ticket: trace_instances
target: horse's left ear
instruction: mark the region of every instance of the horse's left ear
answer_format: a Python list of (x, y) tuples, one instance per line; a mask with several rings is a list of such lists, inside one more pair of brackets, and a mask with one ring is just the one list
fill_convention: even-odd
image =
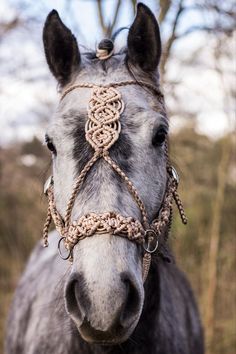
[(52, 10), (49, 14), (46, 20), (43, 31), (43, 39), (45, 54), (47, 61), (49, 67), (52, 73), (58, 81), (62, 86), (69, 82), (74, 71), (78, 69), (80, 62), (80, 55), (76, 39), (72, 33), (64, 24), (61, 20), (56, 10)]
[(128, 48), (128, 61), (135, 65), (139, 67), (146, 72), (153, 72), (157, 67), (159, 63), (161, 55), (161, 43), (159, 27), (157, 21), (155, 17), (151, 11), (145, 4), (139, 3), (137, 7), (137, 13), (134, 21), (129, 31), (127, 44)]

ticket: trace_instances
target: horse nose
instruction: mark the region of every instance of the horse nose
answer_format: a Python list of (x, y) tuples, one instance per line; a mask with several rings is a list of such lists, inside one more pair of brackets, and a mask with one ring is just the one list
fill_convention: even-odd
[(137, 285), (132, 275), (128, 273), (125, 273), (121, 274), (121, 280), (122, 284), (125, 288), (126, 292), (123, 305), (120, 314), (120, 324), (124, 327), (129, 327), (132, 323), (139, 312), (141, 305), (141, 296)]
[[(80, 274), (73, 274), (66, 285), (65, 294), (65, 301), (67, 311), (78, 327), (82, 326), (83, 322), (86, 323), (86, 331), (88, 331), (88, 324), (92, 331), (96, 330), (105, 332), (114, 330), (116, 327), (128, 328), (133, 324), (140, 315), (140, 310), (142, 306), (142, 296), (134, 276), (127, 272), (123, 272), (118, 277), (119, 281), (109, 285), (106, 290), (101, 284), (93, 282), (94, 288), (87, 286), (83, 276)], [(103, 288), (103, 295), (99, 294), (99, 289)]]
[(66, 286), (65, 291), (65, 300), (66, 308), (68, 312), (72, 318), (76, 323), (78, 325), (82, 324), (83, 321), (85, 316), (86, 311), (88, 311), (90, 307), (90, 301), (84, 286), (84, 280), (81, 274), (73, 274), (70, 278)]

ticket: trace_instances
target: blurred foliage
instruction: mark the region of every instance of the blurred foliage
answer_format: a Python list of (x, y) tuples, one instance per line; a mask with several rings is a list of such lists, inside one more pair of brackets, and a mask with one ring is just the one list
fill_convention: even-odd
[[(203, 321), (205, 317), (208, 276), (210, 237), (212, 220), (218, 184), (217, 170), (225, 143), (231, 145), (223, 203), (221, 207), (220, 240), (219, 251), (217, 259), (217, 281), (216, 296), (214, 308), (214, 333), (211, 353), (218, 354), (232, 354), (236, 345), (235, 338), (235, 284), (235, 271), (236, 267), (235, 250), (235, 216), (236, 166), (233, 157), (233, 137), (229, 135), (217, 141), (212, 141), (205, 136), (198, 134), (193, 127), (187, 127), (171, 137), (171, 156), (174, 164), (180, 172), (181, 181), (180, 190), (189, 220), (187, 227), (182, 225), (176, 211), (171, 236), (171, 243), (174, 250), (178, 264), (187, 274), (195, 291), (200, 307)], [(46, 211), (46, 203), (42, 193), (42, 188), (50, 163), (50, 159), (46, 150), (36, 138), (31, 143), (24, 143), (5, 149), (1, 149), (1, 163), (0, 167), (1, 179), (0, 202), (0, 231), (1, 235), (0, 242), (0, 342), (3, 343), (5, 321), (14, 289), (28, 257), (35, 244), (40, 238)], [(208, 337), (205, 341), (208, 345)]]
[[(2, 345), (4, 333), (4, 322), (9, 306), (9, 302), (25, 263), (32, 249), (36, 242), (40, 237), (40, 232), (45, 214), (46, 202), (43, 201), (42, 194), (42, 186), (44, 178), (42, 172), (46, 170), (49, 164), (49, 160), (44, 147), (36, 138), (31, 143), (27, 143), (6, 149), (0, 148), (0, 221), (0, 275), (0, 341)], [(25, 156), (30, 157), (29, 162), (35, 154), (37, 162), (32, 166), (25, 165), (23, 162)]]

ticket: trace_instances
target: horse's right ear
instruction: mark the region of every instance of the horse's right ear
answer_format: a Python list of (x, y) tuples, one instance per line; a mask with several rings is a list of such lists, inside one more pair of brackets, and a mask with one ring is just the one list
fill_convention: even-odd
[(71, 78), (72, 74), (78, 67), (80, 63), (80, 55), (76, 39), (70, 30), (64, 25), (59, 16), (56, 10), (52, 10), (49, 14), (46, 20), (43, 31), (43, 40), (46, 59), (50, 69), (52, 73), (56, 78), (61, 86), (62, 86), (69, 82)]

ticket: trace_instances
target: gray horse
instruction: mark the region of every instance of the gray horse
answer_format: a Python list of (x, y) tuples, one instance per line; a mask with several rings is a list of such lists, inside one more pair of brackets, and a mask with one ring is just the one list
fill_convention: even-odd
[[(203, 354), (203, 335), (197, 307), (190, 287), (185, 277), (175, 264), (166, 242), (167, 235), (162, 236), (157, 254), (153, 257), (150, 272), (144, 285), (142, 279), (142, 250), (137, 244), (121, 237), (115, 237), (108, 233), (85, 238), (74, 247), (72, 265), (67, 261), (63, 261), (57, 254), (58, 233), (54, 231), (49, 236), (50, 247), (44, 249), (41, 244), (34, 249), (18, 286), (10, 312), (5, 348), (7, 354), (96, 354), (100, 353), (165, 354)], [(99, 60), (94, 52), (80, 53), (76, 40), (69, 29), (64, 25), (55, 10), (49, 14), (45, 24), (43, 36), (46, 58), (50, 69), (62, 90), (69, 85), (84, 82), (102, 84), (131, 80), (144, 81), (158, 87), (158, 66), (161, 54), (161, 44), (158, 24), (154, 16), (146, 6), (140, 3), (137, 9), (137, 15), (128, 33), (127, 48), (113, 55), (107, 60)], [(132, 85), (119, 88), (126, 106), (121, 116), (121, 132), (119, 138), (110, 150), (110, 155), (134, 184), (146, 207), (150, 221), (156, 216), (161, 206), (167, 182), (165, 143), (168, 132), (168, 122), (162, 97), (141, 85)], [(92, 155), (92, 150), (85, 138), (85, 127), (90, 90), (83, 88), (72, 91), (60, 102), (46, 134), (46, 142), (52, 153), (55, 200), (58, 211), (63, 217), (76, 178)], [(101, 159), (93, 166), (76, 198), (71, 219), (76, 219), (89, 212), (101, 213), (107, 210), (140, 219), (140, 211), (120, 177)]]

